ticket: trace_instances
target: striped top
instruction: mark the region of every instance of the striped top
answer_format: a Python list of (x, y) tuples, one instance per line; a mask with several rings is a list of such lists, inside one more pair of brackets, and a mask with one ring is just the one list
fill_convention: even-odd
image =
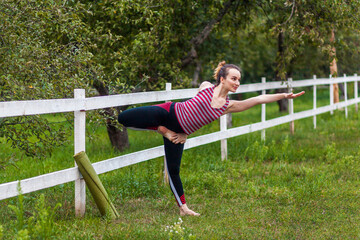
[(211, 103), (214, 91), (215, 86), (207, 88), (200, 91), (195, 97), (184, 102), (179, 102), (175, 104), (175, 112), (179, 123), (185, 133), (189, 135), (202, 127), (219, 118), (224, 112), (227, 108), (229, 104), (229, 97), (226, 98), (226, 103), (220, 108), (215, 108), (211, 107)]

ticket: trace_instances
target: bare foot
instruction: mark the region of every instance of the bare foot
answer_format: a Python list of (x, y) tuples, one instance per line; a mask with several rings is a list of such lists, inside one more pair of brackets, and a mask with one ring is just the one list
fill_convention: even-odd
[(170, 130), (163, 126), (159, 126), (157, 130), (158, 132), (159, 133), (172, 142), (173, 142), (177, 139), (176, 134), (176, 133)]
[(176, 133), (170, 130), (163, 126), (159, 126), (157, 131), (162, 135), (175, 144), (180, 144), (178, 143), (184, 144), (187, 138), (187, 135), (184, 133)]
[(177, 139), (173, 143), (177, 144), (178, 143), (184, 144), (186, 141), (188, 135), (184, 133), (176, 133), (176, 135)]
[(187, 215), (194, 216), (200, 216), (200, 214), (193, 211), (188, 208), (186, 204), (182, 205), (179, 209), (180, 209), (180, 215), (183, 216)]

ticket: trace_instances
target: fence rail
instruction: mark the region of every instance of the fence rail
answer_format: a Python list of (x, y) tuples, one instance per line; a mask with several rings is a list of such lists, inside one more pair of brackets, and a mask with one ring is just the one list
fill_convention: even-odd
[[(257, 131), (262, 130), (262, 138), (265, 139), (265, 129), (304, 118), (314, 117), (314, 128), (316, 128), (316, 115), (328, 112), (332, 112), (337, 109), (342, 108), (346, 109), (345, 114), (347, 117), (347, 106), (355, 104), (357, 109), (357, 105), (360, 101), (358, 97), (358, 82), (360, 78), (356, 75), (349, 77), (344, 76), (335, 79), (329, 78), (312, 79), (284, 82), (265, 82), (264, 77), (260, 83), (241, 85), (240, 89), (235, 93), (255, 92), (259, 91), (263, 93), (267, 90), (275, 89), (288, 88), (307, 87), (312, 86), (314, 90), (313, 105), (313, 109), (295, 113), (292, 112), (288, 115), (268, 120), (266, 120), (265, 108), (265, 104), (262, 105), (261, 121), (256, 123), (229, 129), (226, 128), (226, 116), (222, 116), (220, 120), (220, 131), (188, 139), (185, 144), (185, 149), (189, 149), (217, 141), (221, 141), (222, 156), (224, 160), (227, 156), (227, 146), (226, 139), (237, 136)], [(8, 117), (67, 112), (75, 112), (74, 127), (75, 142), (74, 151), (76, 153), (85, 150), (85, 111), (110, 107), (171, 100), (184, 99), (191, 98), (197, 93), (197, 89), (174, 90), (125, 94), (109, 96), (85, 98), (85, 91), (77, 89), (75, 92), (75, 99), (31, 100), (27, 101), (0, 102), (0, 118)], [(21, 187), (23, 194), (28, 193), (70, 182), (75, 181), (75, 206), (77, 215), (83, 215), (85, 211), (85, 186), (77, 167), (70, 168), (26, 179), (20, 180)], [(104, 173), (152, 159), (164, 156), (164, 151), (163, 146), (156, 147), (124, 155), (94, 163), (93, 166), (98, 174)], [(337, 83), (344, 83), (346, 93), (347, 91), (347, 83), (354, 82), (354, 98), (348, 99), (345, 94), (345, 100), (339, 103), (333, 104), (332, 84)], [(330, 105), (316, 108), (316, 90), (318, 85), (330, 85)], [(17, 188), (19, 181), (14, 181), (0, 184), (0, 200), (10, 198), (18, 195)]]
[[(160, 91), (134, 93), (108, 96), (94, 97), (79, 99), (62, 99), (40, 100), (20, 101), (0, 102), (0, 118), (30, 115), (55, 113), (93, 110), (118, 106), (132, 105), (136, 104), (154, 102), (174, 100), (191, 98), (197, 93), (197, 89), (184, 89), (180, 90)], [(333, 79), (327, 78), (292, 81), (292, 88), (301, 87), (332, 84), (337, 83), (352, 82), (360, 80), (358, 76), (353, 76), (351, 77), (341, 77)], [(275, 82), (255, 83), (242, 85), (235, 94), (241, 93), (254, 92), (265, 90), (279, 89), (288, 88), (288, 85), (283, 82), (277, 81)]]

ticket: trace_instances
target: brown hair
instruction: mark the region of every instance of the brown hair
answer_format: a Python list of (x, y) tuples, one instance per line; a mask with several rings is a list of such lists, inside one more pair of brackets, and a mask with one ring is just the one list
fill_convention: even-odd
[(221, 62), (220, 62), (214, 71), (214, 75), (213, 76), (216, 81), (216, 86), (220, 84), (221, 77), (226, 78), (227, 74), (228, 76), (229, 69), (235, 69), (241, 72), (240, 68), (237, 66), (233, 64), (227, 64), (225, 63), (227, 62), (223, 61)]

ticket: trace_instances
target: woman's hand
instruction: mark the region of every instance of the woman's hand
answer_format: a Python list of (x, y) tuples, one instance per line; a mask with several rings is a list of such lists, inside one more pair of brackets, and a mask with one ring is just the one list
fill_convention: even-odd
[(158, 132), (159, 133), (172, 142), (172, 143), (177, 144), (183, 144), (185, 143), (187, 138), (187, 134), (183, 133), (176, 133), (170, 130), (163, 126), (159, 126), (157, 130)]
[(295, 94), (293, 93), (286, 93), (284, 94), (286, 99), (293, 99), (298, 97), (306, 93), (304, 92), (306, 91), (303, 91)]

